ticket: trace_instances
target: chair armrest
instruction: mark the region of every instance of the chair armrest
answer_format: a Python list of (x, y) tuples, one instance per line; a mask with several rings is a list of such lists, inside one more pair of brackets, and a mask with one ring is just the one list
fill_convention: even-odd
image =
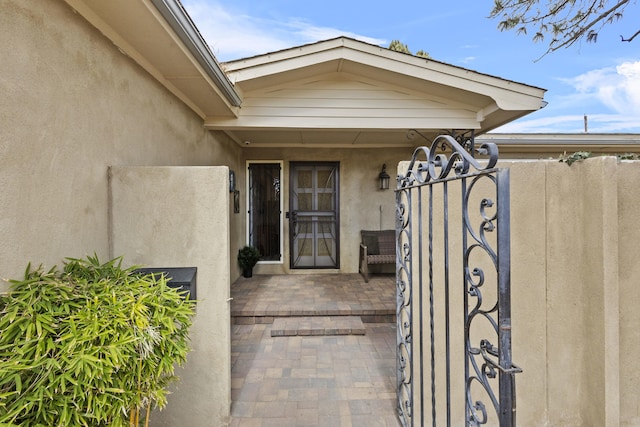
[(361, 243), (360, 244), (360, 259), (362, 260), (366, 260), (367, 254), (367, 246)]

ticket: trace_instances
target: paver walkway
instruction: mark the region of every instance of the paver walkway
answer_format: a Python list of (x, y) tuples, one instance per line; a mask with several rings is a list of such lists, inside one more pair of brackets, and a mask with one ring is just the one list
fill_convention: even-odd
[(258, 275), (248, 279), (241, 278), (233, 284), (231, 291), (232, 295), (231, 314), (233, 322), (237, 324), (270, 323), (278, 316), (343, 315), (347, 316), (354, 315), (360, 316), (364, 322), (395, 322), (395, 278), (391, 275), (372, 275), (369, 283), (365, 283), (360, 274), (292, 274), (290, 275)]
[[(387, 276), (374, 277), (366, 285), (360, 275), (319, 274), (313, 275), (256, 276), (249, 279), (239, 279), (231, 288), (233, 299), (231, 309), (234, 320), (231, 329), (232, 343), (232, 427), (278, 427), (301, 426), (359, 427), (400, 427), (396, 412), (396, 328), (392, 320), (395, 316), (395, 291), (394, 278)], [(367, 322), (390, 322), (386, 323), (364, 323), (365, 335), (314, 335), (272, 336), (273, 320), (284, 319), (288, 325), (297, 316), (320, 316), (312, 318), (313, 322), (335, 315), (342, 316), (358, 316)], [(301, 327), (298, 332), (306, 331), (307, 327)]]
[(367, 323), (366, 335), (336, 336), (310, 336), (270, 337), (271, 324), (239, 325), (232, 326), (232, 427), (278, 427), (301, 426), (353, 427), (400, 427), (396, 412), (395, 382), (396, 378), (395, 343), (395, 325), (389, 323), (379, 324)]

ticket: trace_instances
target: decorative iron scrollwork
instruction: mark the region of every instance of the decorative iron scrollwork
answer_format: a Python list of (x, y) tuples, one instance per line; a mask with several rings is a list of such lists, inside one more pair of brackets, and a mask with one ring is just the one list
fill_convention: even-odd
[(411, 272), (411, 232), (409, 223), (411, 206), (410, 200), (405, 197), (409, 194), (403, 191), (396, 193), (396, 223), (397, 237), (396, 248), (397, 260), (396, 264), (397, 268), (396, 274), (397, 280), (397, 342), (398, 346), (397, 367), (397, 377), (398, 414), (405, 427), (413, 425), (412, 419), (413, 415), (412, 342), (412, 311)]
[[(415, 150), (404, 175), (399, 175), (396, 193), (397, 266), (398, 368), (398, 408), (403, 426), (414, 426), (414, 387), (421, 387), (419, 394), (424, 403), (423, 372), (414, 381), (413, 366), (414, 322), (419, 322), (420, 328), (431, 331), (431, 367), (432, 423), (436, 424), (436, 394), (434, 369), (433, 266), (432, 224), (433, 214), (432, 186), (442, 184), (448, 199), (448, 182), (459, 181), (462, 194), (462, 229), (464, 297), (465, 371), (466, 408), (465, 423), (469, 426), (486, 425), (495, 412), (501, 426), (515, 425), (515, 373), (522, 371), (511, 362), (509, 219), (509, 186), (508, 170), (497, 169), (498, 149), (494, 143), (483, 143), (476, 151), (473, 139), (460, 136), (440, 135), (427, 147), (420, 147)], [(428, 297), (430, 323), (422, 318), (422, 307), (416, 311), (413, 306), (414, 281), (419, 279), (416, 298), (422, 302), (422, 280), (421, 266), (413, 266), (414, 258), (422, 259), (421, 255), (415, 255), (412, 245), (422, 241), (422, 226), (413, 222), (414, 211), (422, 212), (423, 196), (429, 210), (428, 257), (429, 277), (424, 279), (429, 282)], [(448, 376), (450, 368), (447, 343), (446, 369), (447, 373), (446, 395), (447, 425), (451, 423)], [(421, 333), (415, 351), (423, 353)], [(466, 150), (474, 150), (485, 159), (479, 160)], [(428, 198), (419, 191), (421, 186), (428, 186)], [(444, 271), (449, 271), (448, 257), (445, 257)], [(426, 408), (420, 407), (420, 417), (425, 418)], [(477, 333), (471, 333), (475, 325), (482, 325)], [(448, 314), (444, 322), (449, 330)], [(417, 423), (424, 424), (425, 420), (421, 418)], [(495, 284), (496, 290), (487, 286)], [(446, 225), (446, 241), (449, 232)]]
[[(483, 172), (494, 168), (498, 160), (498, 146), (493, 143), (484, 143), (476, 150), (478, 154), (487, 157), (487, 162), (484, 166), (474, 157), (454, 138), (449, 135), (440, 135), (432, 142), (430, 147), (418, 147), (414, 152), (408, 168), (407, 175), (398, 175), (398, 188), (403, 188), (435, 181), (447, 179), (453, 170), (456, 178), (464, 176), (472, 170)], [(419, 160), (422, 156), (427, 160)], [(448, 156), (444, 153), (451, 152)], [(412, 131), (421, 135), (418, 131)]]

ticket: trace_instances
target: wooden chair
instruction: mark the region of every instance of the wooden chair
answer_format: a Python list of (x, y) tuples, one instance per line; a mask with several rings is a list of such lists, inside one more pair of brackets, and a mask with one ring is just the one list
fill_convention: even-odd
[(369, 265), (382, 264), (396, 264), (396, 243), (395, 230), (361, 230), (361, 238), (359, 264), (359, 271), (364, 278), (365, 282), (369, 282)]

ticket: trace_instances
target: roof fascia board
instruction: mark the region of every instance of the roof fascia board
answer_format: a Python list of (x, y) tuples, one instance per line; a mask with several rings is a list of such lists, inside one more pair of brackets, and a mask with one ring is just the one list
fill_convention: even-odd
[(307, 67), (335, 60), (345, 60), (416, 78), (473, 92), (493, 98), (498, 106), (505, 110), (537, 110), (543, 106), (544, 89), (483, 74), (435, 61), (397, 52), (349, 39), (339, 40), (334, 39), (328, 41), (257, 57), (226, 64), (231, 79), (237, 83), (247, 80), (255, 79), (300, 68)]
[(481, 109), (477, 112), (477, 119), (479, 122), (483, 122), (487, 117), (499, 110), (499, 107), (496, 102)]
[[(453, 65), (429, 58), (425, 58), (372, 45), (355, 40), (347, 39), (349, 48), (376, 55), (395, 62), (400, 62), (426, 69), (464, 78), (468, 80), (478, 81), (497, 86), (509, 84), (518, 86), (520, 91), (528, 92), (532, 94), (536, 94), (547, 90), (531, 85), (517, 82)], [(468, 75), (473, 75), (475, 79), (469, 79)]]
[(275, 62), (290, 60), (302, 56), (311, 55), (344, 46), (340, 38), (312, 43), (307, 45), (284, 49), (278, 51), (230, 61), (224, 63), (225, 68), (228, 72), (248, 68), (255, 67)]
[(209, 77), (211, 78), (233, 106), (238, 107), (241, 105), (242, 101), (240, 97), (204, 41), (193, 23), (182, 7), (175, 0), (150, 0), (154, 5), (203, 68)]
[(572, 133), (533, 133), (529, 134), (515, 133), (486, 133), (476, 138), (476, 143), (489, 142), (497, 143), (503, 153), (529, 153), (534, 156), (544, 152), (548, 155), (561, 155), (568, 152), (587, 151), (598, 154), (613, 155), (617, 153), (640, 153), (640, 134)]
[(640, 134), (616, 133), (511, 133), (496, 133), (487, 133), (477, 138), (480, 139), (495, 142), (499, 144), (524, 145), (592, 145), (596, 146), (600, 145), (609, 146), (634, 146), (640, 148)]
[[(371, 65), (380, 67), (386, 71), (405, 75), (466, 91), (473, 92), (494, 99), (499, 108), (506, 110), (520, 110), (531, 109), (536, 110), (542, 107), (542, 101), (544, 94), (544, 90), (530, 86), (444, 64), (398, 52), (390, 53), (398, 53), (398, 57), (390, 57), (386, 54), (378, 56), (380, 62)], [(363, 63), (369, 53), (362, 50), (351, 50), (345, 59)]]
[[(337, 61), (344, 58), (338, 50), (333, 49), (329, 50), (324, 50), (310, 54), (303, 55), (280, 60), (242, 67), (228, 67), (227, 70), (230, 80), (237, 84), (246, 81), (271, 76), (275, 74), (285, 73), (297, 69), (308, 67), (333, 61)], [(340, 64), (336, 64), (337, 69)]]

